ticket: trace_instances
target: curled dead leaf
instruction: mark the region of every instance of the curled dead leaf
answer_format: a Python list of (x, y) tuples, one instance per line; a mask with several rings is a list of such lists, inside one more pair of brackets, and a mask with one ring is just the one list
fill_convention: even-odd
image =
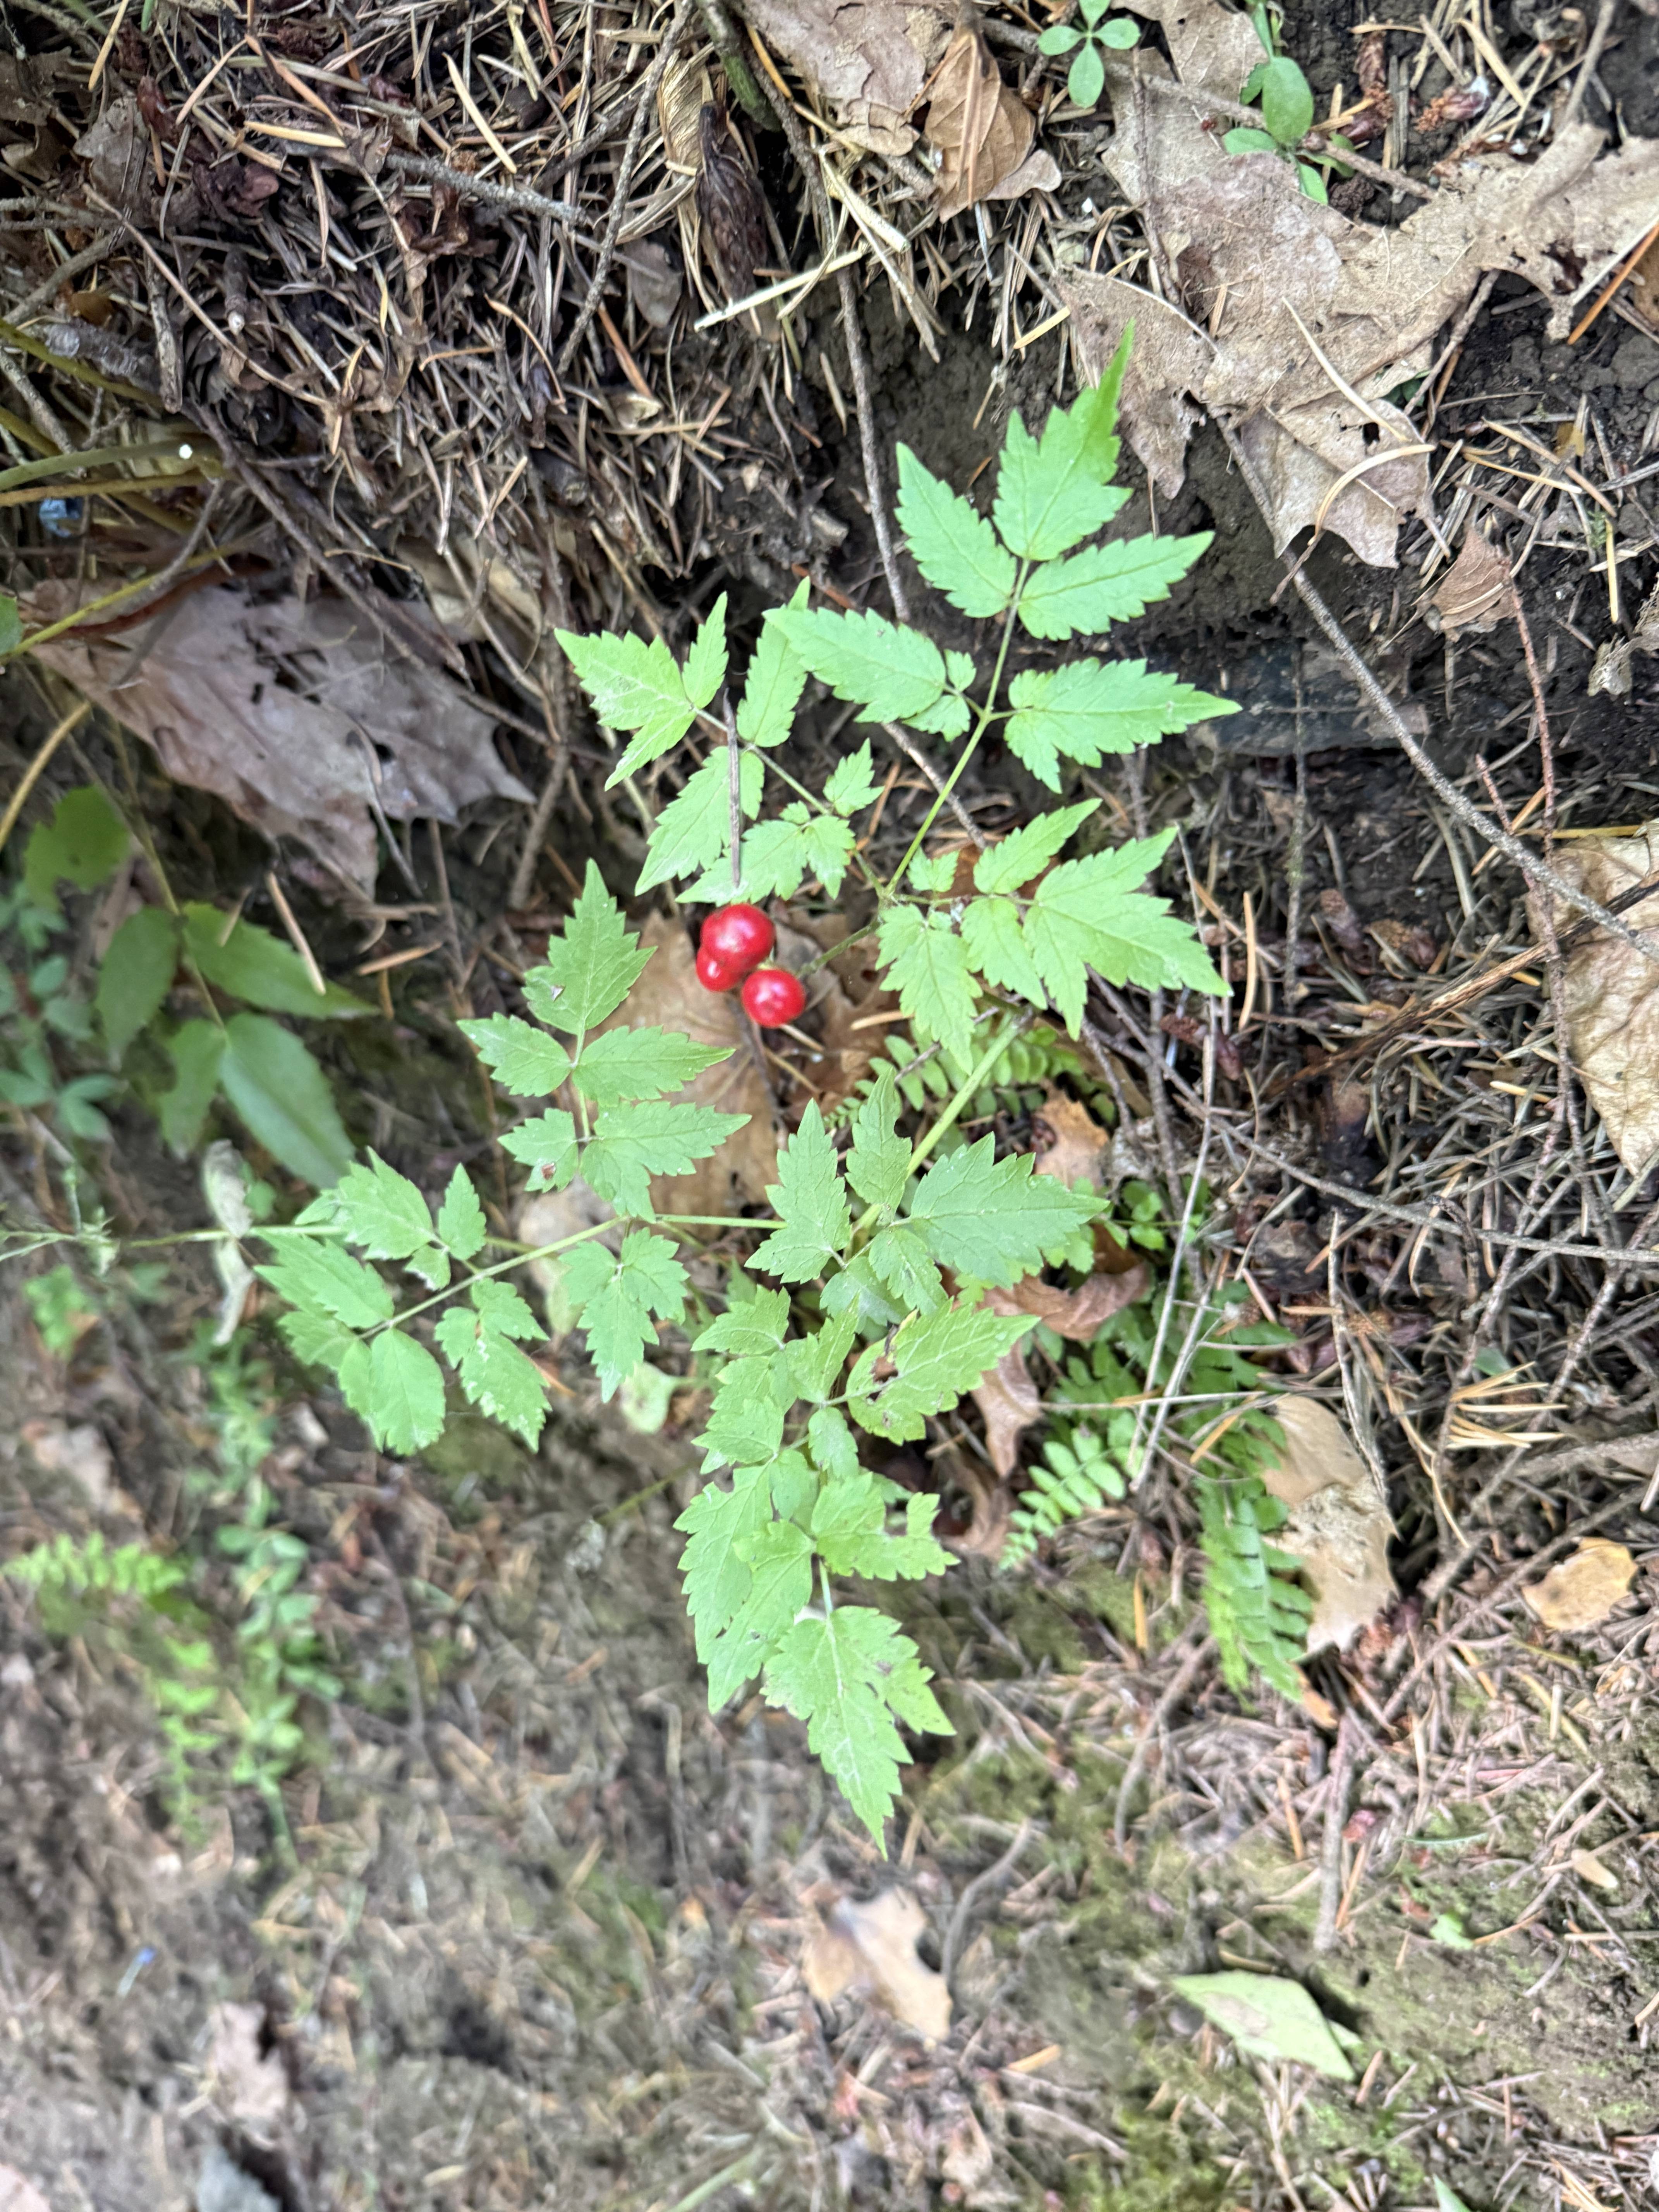
[(1523, 1601), (1544, 1626), (1557, 1632), (1571, 1633), (1592, 1629), (1607, 1619), (1627, 1593), (1636, 1571), (1636, 1561), (1624, 1545), (1596, 1536), (1585, 1539), (1572, 1555), (1555, 1565), (1536, 1583), (1522, 1589)]
[(1036, 1125), (1036, 1173), (1054, 1176), (1070, 1188), (1081, 1179), (1100, 1188), (1103, 1179), (1103, 1156), (1109, 1141), (1108, 1133), (1080, 1103), (1051, 1085), (1046, 1087), (1042, 1109)]
[(945, 1977), (926, 1964), (916, 1951), (917, 1940), (927, 1929), (927, 1913), (911, 1893), (894, 1887), (864, 1902), (842, 1898), (816, 1913), (802, 1952), (802, 1976), (811, 1995), (826, 2003), (848, 1995), (872, 1999), (900, 2022), (933, 2041), (942, 2039), (949, 2030), (952, 2004)]
[(1289, 1518), (1273, 1540), (1297, 1559), (1315, 1601), (1306, 1634), (1310, 1653), (1331, 1646), (1343, 1651), (1397, 1595), (1387, 1552), (1395, 1528), (1377, 1479), (1356, 1449), (1342, 1425), (1328, 1407), (1309, 1396), (1286, 1396), (1268, 1409), (1285, 1431), (1285, 1448), (1275, 1464), (1261, 1471), (1264, 1487), (1289, 1509)]
[[(1023, 1352), (1017, 1347), (1005, 1353), (970, 1394), (985, 1423), (987, 1449), (996, 1475), (1006, 1481), (1018, 1464), (1020, 1438), (1025, 1429), (1042, 1419), (1042, 1402), (1030, 1376)], [(975, 1491), (973, 1523), (956, 1548), (995, 1557), (1008, 1527), (1009, 1504), (1005, 1492), (999, 1509), (994, 1503), (1000, 1492), (991, 1486), (985, 1486), (983, 1498)]]
[[(1632, 1177), (1643, 1178), (1659, 1160), (1659, 966), (1626, 942), (1598, 930), (1565, 959), (1564, 996), (1573, 1065), (1625, 1168)], [(1554, 865), (1573, 886), (1606, 905), (1659, 870), (1659, 819), (1630, 836), (1588, 837), (1557, 847)], [(1658, 890), (1625, 911), (1622, 918), (1634, 932), (1652, 931), (1659, 923)], [(1527, 902), (1535, 936), (1540, 912), (1534, 896)]]
[(1004, 1316), (1028, 1313), (1070, 1340), (1090, 1344), (1107, 1319), (1143, 1297), (1151, 1287), (1151, 1273), (1144, 1262), (1135, 1261), (1121, 1272), (1093, 1273), (1073, 1291), (1063, 1291), (1044, 1283), (1039, 1276), (1026, 1276), (1008, 1290), (992, 1288), (981, 1302), (991, 1311)]
[(1469, 528), (1450, 570), (1429, 598), (1444, 631), (1452, 635), (1463, 628), (1484, 633), (1493, 629), (1508, 611), (1506, 603), (1510, 580), (1510, 565), (1503, 550), (1486, 539), (1476, 527)]
[(745, 0), (744, 13), (768, 48), (792, 64), (855, 139), (878, 151), (904, 152), (914, 141), (902, 122), (921, 98), (927, 72), (945, 44), (946, 30), (939, 15), (899, 0)]
[(938, 189), (938, 213), (945, 219), (990, 196), (1006, 196), (1030, 151), (1035, 126), (1031, 113), (1003, 79), (981, 32), (971, 22), (962, 22), (926, 89), (926, 135), (941, 155)]
[[(393, 656), (344, 599), (292, 598), (257, 604), (229, 587), (206, 586), (119, 631), (70, 631), (36, 649), (38, 659), (152, 745), (173, 781), (213, 792), (269, 838), (298, 838), (352, 884), (371, 896), (377, 866), (376, 811), (398, 822), (424, 817), (453, 823), (464, 805), (490, 795), (528, 803), (532, 793), (501, 766), (492, 741), (493, 720), (441, 671)], [(33, 625), (58, 619), (103, 586), (46, 580), (30, 595), (25, 612)]]

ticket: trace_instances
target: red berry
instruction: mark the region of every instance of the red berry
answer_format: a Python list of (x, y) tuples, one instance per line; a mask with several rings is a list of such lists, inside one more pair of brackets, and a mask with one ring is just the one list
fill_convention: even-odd
[(761, 1028), (776, 1026), (797, 1020), (806, 1006), (806, 994), (799, 980), (788, 971), (775, 968), (759, 968), (750, 974), (744, 983), (741, 999), (744, 1009)]
[(772, 953), (775, 940), (773, 925), (764, 913), (751, 903), (733, 903), (715, 910), (704, 922), (700, 935), (700, 950), (718, 960), (741, 978)]
[(706, 945), (698, 950), (695, 963), (697, 978), (705, 989), (716, 993), (726, 993), (735, 988), (742, 979), (743, 970), (715, 957)]

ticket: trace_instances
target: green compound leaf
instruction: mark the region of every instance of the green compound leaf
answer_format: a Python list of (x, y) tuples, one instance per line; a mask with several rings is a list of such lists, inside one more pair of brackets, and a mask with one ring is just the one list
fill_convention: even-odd
[(469, 1261), (482, 1247), (487, 1236), (487, 1218), (472, 1184), (464, 1168), (456, 1166), (437, 1215), (436, 1228), (439, 1239), (456, 1258)]
[(793, 1522), (767, 1521), (738, 1546), (750, 1572), (750, 1585), (729, 1625), (714, 1641), (708, 1654), (710, 1711), (718, 1712), (760, 1669), (771, 1648), (811, 1598), (813, 1552), (806, 1532)]
[(769, 610), (764, 618), (757, 647), (747, 672), (744, 697), (736, 712), (737, 730), (744, 742), (763, 749), (775, 746), (788, 738), (807, 672), (786, 639), (780, 617), (787, 611), (805, 611), (811, 586), (804, 578), (786, 608)]
[(1012, 899), (1000, 896), (974, 900), (963, 911), (960, 927), (965, 954), (969, 965), (990, 984), (1009, 990), (1040, 1008), (1047, 1006), (1047, 994), (1025, 944), (1019, 911)]
[(434, 1332), (443, 1352), (455, 1370), (469, 1401), (514, 1431), (530, 1447), (536, 1445), (545, 1416), (545, 1387), (539, 1371), (513, 1340), (538, 1339), (544, 1333), (520, 1296), (496, 1280), (479, 1280), (471, 1285), (471, 1307), (453, 1304), (441, 1315)]
[(700, 625), (684, 664), (684, 678), (686, 695), (699, 709), (709, 703), (725, 679), (728, 658), (725, 628), (727, 597), (722, 592)]
[(1046, 563), (1102, 528), (1126, 503), (1127, 490), (1110, 484), (1120, 450), (1115, 428), (1118, 398), (1129, 350), (1127, 334), (1098, 385), (1082, 392), (1070, 409), (1051, 408), (1040, 441), (1032, 441), (1018, 413), (1010, 416), (994, 509), (997, 530), (1012, 552), (1030, 561)]
[(210, 905), (192, 902), (183, 908), (185, 953), (208, 981), (228, 994), (264, 1010), (318, 1018), (355, 1018), (374, 1012), (368, 1003), (331, 984), (319, 994), (305, 963), (291, 945), (265, 930), (239, 918), (226, 932), (230, 918)]
[(1075, 1194), (1054, 1176), (1035, 1175), (1032, 1156), (1012, 1154), (997, 1160), (994, 1137), (988, 1134), (931, 1167), (921, 1180), (907, 1217), (933, 1259), (962, 1277), (1006, 1288), (1042, 1268), (1045, 1257), (1093, 1219), (1100, 1208), (1092, 1193)]
[(779, 1153), (779, 1184), (769, 1187), (767, 1194), (781, 1222), (756, 1250), (751, 1264), (789, 1283), (803, 1282), (823, 1273), (826, 1262), (842, 1255), (850, 1233), (850, 1212), (834, 1148), (816, 1100), (809, 1103), (798, 1128)]
[(23, 877), (28, 896), (55, 921), (61, 915), (54, 886), (66, 879), (80, 890), (91, 890), (112, 875), (130, 849), (131, 839), (126, 825), (100, 787), (88, 784), (66, 792), (58, 801), (50, 821), (35, 826), (25, 848)]
[(693, 1351), (719, 1352), (731, 1356), (756, 1353), (769, 1354), (781, 1349), (788, 1332), (790, 1300), (787, 1291), (757, 1286), (753, 1296), (733, 1303), (693, 1340)]
[(984, 893), (1012, 892), (1036, 878), (1085, 819), (1098, 809), (1099, 800), (1088, 800), (1037, 817), (1018, 830), (987, 848), (975, 865), (975, 887)]
[(613, 1028), (587, 1040), (572, 1073), (575, 1087), (594, 1103), (604, 1108), (677, 1092), (703, 1070), (731, 1056), (731, 1049), (703, 1047), (682, 1033), (649, 1025), (639, 1029)]
[(873, 1237), (863, 1258), (890, 1297), (900, 1312), (931, 1313), (945, 1302), (942, 1279), (921, 1233), (903, 1224), (882, 1228)]
[(435, 1247), (430, 1210), (420, 1189), (371, 1152), (368, 1165), (353, 1164), (334, 1186), (339, 1218), (348, 1241), (361, 1247), (369, 1257), (405, 1261), (436, 1290), (448, 1282), (448, 1255)]
[(1170, 913), (1168, 902), (1139, 888), (1160, 861), (1175, 833), (1169, 830), (1151, 839), (1131, 841), (1117, 850), (1060, 865), (1039, 884), (1024, 916), (1025, 942), (1051, 998), (1073, 1037), (1079, 1034), (1090, 967), (1115, 985), (1133, 981), (1152, 988), (1185, 986), (1218, 995), (1225, 988), (1190, 923)]
[(379, 1449), (398, 1456), (418, 1451), (436, 1439), (444, 1425), (445, 1393), (441, 1370), (430, 1352), (413, 1338), (395, 1328), (380, 1332), (368, 1346), (368, 1415)]
[(703, 1472), (722, 1464), (745, 1466), (769, 1461), (780, 1449), (785, 1415), (794, 1397), (792, 1386), (781, 1373), (785, 1363), (775, 1354), (771, 1357), (745, 1357), (729, 1360), (720, 1371), (708, 1421), (698, 1440), (704, 1451)]
[(650, 1316), (677, 1322), (683, 1316), (688, 1278), (667, 1239), (641, 1230), (627, 1234), (616, 1255), (595, 1241), (574, 1247), (560, 1261), (564, 1283), (587, 1337), (589, 1353), (600, 1376), (603, 1395), (607, 1401), (659, 1337)]
[(975, 1010), (976, 991), (963, 940), (951, 928), (948, 915), (924, 911), (907, 903), (892, 906), (880, 926), (878, 945), (889, 986), (898, 992), (903, 1013), (963, 1060), (969, 1057), (970, 1032)]
[(582, 1149), (582, 1172), (593, 1190), (623, 1213), (650, 1217), (653, 1211), (648, 1180), (653, 1175), (684, 1176), (747, 1122), (749, 1115), (720, 1114), (707, 1107), (661, 1101), (647, 1101), (605, 1109), (596, 1116), (593, 1139)]
[(1208, 695), (1136, 659), (1106, 663), (1084, 658), (1052, 672), (1021, 672), (1013, 678), (1008, 694), (1014, 710), (1003, 732), (1007, 744), (1030, 772), (1054, 791), (1060, 790), (1059, 757), (1093, 768), (1108, 754), (1121, 754), (1186, 729), (1199, 721), (1238, 712), (1238, 702)]
[(318, 1188), (331, 1187), (352, 1162), (353, 1147), (337, 1113), (325, 1075), (301, 1040), (264, 1015), (241, 1012), (227, 1023), (219, 1074), (223, 1092), (255, 1139), (287, 1170)]
[(622, 909), (605, 888), (596, 863), (588, 860), (582, 891), (562, 935), (549, 939), (544, 963), (529, 971), (525, 979), (526, 1000), (538, 1019), (568, 1033), (579, 1034), (602, 1020), (619, 1006), (651, 958), (651, 948), (639, 951), (636, 935), (626, 928)]
[(1200, 532), (1180, 538), (1150, 535), (1097, 546), (1036, 569), (1021, 593), (1019, 620), (1033, 637), (1060, 641), (1078, 633), (1097, 634), (1114, 623), (1138, 617), (1150, 603), (1167, 598), (1170, 585), (1185, 575), (1212, 541), (1213, 532)]
[(783, 1706), (807, 1724), (809, 1747), (836, 1782), (852, 1808), (884, 1851), (884, 1824), (900, 1793), (900, 1766), (910, 1762), (895, 1718), (919, 1730), (942, 1735), (954, 1733), (930, 1687), (931, 1672), (921, 1665), (916, 1647), (888, 1616), (865, 1607), (842, 1606), (827, 1619), (800, 1619), (786, 1632), (765, 1666), (764, 1688), (769, 1702)]
[(938, 647), (918, 631), (896, 626), (875, 613), (845, 613), (790, 608), (775, 615), (786, 640), (805, 666), (843, 699), (862, 706), (861, 721), (898, 720), (914, 722), (939, 702), (946, 687), (946, 666)]
[(852, 1480), (832, 1482), (818, 1494), (810, 1528), (816, 1547), (833, 1574), (858, 1574), (872, 1579), (917, 1579), (947, 1570), (952, 1558), (929, 1532), (940, 1500), (934, 1495), (914, 1495), (907, 1501), (904, 1534), (890, 1534), (886, 1528), (887, 1507), (874, 1476), (861, 1469)]
[[(743, 895), (752, 902), (771, 896), (792, 898), (809, 877), (818, 877), (831, 897), (838, 895), (856, 843), (850, 824), (836, 816), (813, 813), (801, 802), (792, 802), (779, 817), (761, 823), (743, 840)], [(698, 881), (686, 896), (692, 898), (730, 896), (729, 870), (718, 879), (712, 872)]]
[(501, 1135), (503, 1149), (533, 1169), (528, 1187), (532, 1191), (564, 1187), (575, 1170), (577, 1154), (574, 1119), (567, 1110), (555, 1109), (520, 1123)]
[(887, 1352), (897, 1371), (890, 1380), (877, 1383), (872, 1379), (879, 1346), (872, 1346), (855, 1365), (848, 1389), (849, 1410), (861, 1426), (893, 1442), (912, 1441), (924, 1435), (926, 1418), (955, 1405), (1034, 1324), (1031, 1316), (1001, 1316), (980, 1308), (951, 1305), (905, 1323), (892, 1340)]
[(174, 1084), (157, 1102), (158, 1117), (164, 1141), (177, 1156), (185, 1157), (195, 1150), (218, 1084), (227, 1033), (219, 1023), (203, 1018), (185, 1023), (167, 1040), (166, 1048), (174, 1067)]
[(874, 803), (883, 787), (873, 774), (871, 746), (867, 739), (856, 751), (844, 757), (832, 772), (824, 787), (824, 799), (838, 815), (848, 817)]
[[(688, 780), (679, 794), (663, 809), (650, 836), (646, 862), (637, 880), (636, 891), (642, 892), (665, 880), (712, 866), (726, 855), (729, 843), (730, 804), (728, 755), (725, 747), (716, 747)], [(738, 763), (743, 817), (753, 820), (760, 809), (764, 769), (760, 759), (747, 754)]]
[(884, 1209), (896, 1209), (902, 1202), (909, 1172), (910, 1142), (897, 1133), (898, 1102), (892, 1068), (884, 1066), (871, 1092), (860, 1103), (853, 1121), (853, 1144), (847, 1164), (848, 1179), (861, 1198)]
[(504, 1090), (521, 1097), (542, 1097), (556, 1092), (569, 1074), (571, 1061), (566, 1048), (543, 1030), (513, 1016), (495, 1015), (482, 1019), (463, 1019), (457, 1024)]
[(112, 1060), (119, 1061), (132, 1040), (160, 1011), (171, 985), (178, 962), (179, 934), (175, 919), (161, 907), (145, 907), (132, 914), (116, 932), (100, 964), (94, 1003)]
[(899, 484), (898, 519), (919, 570), (952, 605), (971, 617), (993, 617), (1004, 611), (1012, 596), (1018, 572), (1015, 558), (999, 541), (989, 522), (963, 498), (932, 474), (908, 447), (897, 447)]
[(713, 697), (726, 671), (723, 596), (698, 634), (684, 675), (663, 641), (600, 634), (583, 638), (562, 630), (555, 634), (590, 696), (599, 721), (635, 736), (607, 781), (607, 787), (664, 754), (686, 733), (700, 708)]
[(335, 1243), (295, 1236), (284, 1237), (276, 1245), (277, 1258), (255, 1272), (293, 1306), (333, 1318), (349, 1329), (367, 1329), (391, 1319), (394, 1310), (391, 1291), (376, 1271), (349, 1256)]
[(729, 1626), (749, 1593), (752, 1577), (742, 1548), (771, 1520), (771, 1508), (766, 1468), (756, 1464), (738, 1469), (730, 1492), (712, 1484), (702, 1489), (674, 1523), (689, 1539), (679, 1560), (699, 1660), (706, 1663), (719, 1636)]

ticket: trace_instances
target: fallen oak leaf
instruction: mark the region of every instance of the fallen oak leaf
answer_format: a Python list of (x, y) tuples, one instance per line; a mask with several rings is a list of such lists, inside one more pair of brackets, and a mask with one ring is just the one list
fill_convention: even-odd
[(1587, 1631), (1607, 1620), (1626, 1594), (1636, 1572), (1636, 1561), (1626, 1547), (1602, 1537), (1583, 1539), (1576, 1553), (1550, 1569), (1539, 1583), (1522, 1589), (1522, 1601), (1546, 1628), (1565, 1634)]
[(935, 2042), (949, 2032), (952, 2001), (944, 1976), (924, 1963), (915, 1944), (928, 1926), (926, 1912), (912, 1894), (894, 1887), (863, 1902), (842, 1897), (829, 1904), (821, 1917), (816, 1913), (802, 1950), (802, 1977), (812, 1996), (825, 2004), (848, 1995), (872, 1998), (901, 2023)]

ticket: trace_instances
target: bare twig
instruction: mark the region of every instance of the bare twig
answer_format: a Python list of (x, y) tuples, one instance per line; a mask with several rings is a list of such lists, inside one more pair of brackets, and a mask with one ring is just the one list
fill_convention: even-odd
[(1558, 136), (1576, 123), (1586, 92), (1595, 73), (1620, 0), (1601, 0), (1596, 16), (1582, 63), (1557, 127)]
[(1153, 1743), (1189, 1690), (1200, 1672), (1217, 1650), (1213, 1638), (1206, 1638), (1188, 1652), (1149, 1718), (1147, 1725), (1136, 1741), (1119, 1785), (1114, 1816), (1114, 1838), (1120, 1853), (1127, 1848), (1132, 1796), (1145, 1768)]
[[(905, 757), (927, 781), (937, 794), (945, 793), (944, 780), (907, 732), (896, 723), (888, 721), (882, 724), (883, 729)], [(980, 831), (955, 792), (946, 795), (946, 805), (968, 837), (976, 845), (981, 842)]]
[(580, 221), (580, 211), (574, 205), (547, 197), (542, 192), (526, 187), (506, 185), (493, 179), (468, 174), (428, 156), (394, 151), (386, 156), (386, 167), (403, 176), (449, 188), (462, 198), (505, 207), (570, 225)]
[[(1659, 949), (1622, 924), (1610, 910), (1573, 886), (1476, 808), (1417, 742), (1393, 702), (1347, 636), (1324, 599), (1299, 568), (1291, 570), (1291, 581), (1355, 682), (1417, 769), (1449, 811), (1511, 860), (1534, 885), (1546, 887), (1577, 911), (1586, 915), (1648, 959), (1659, 963)], [(1267, 526), (1272, 527), (1272, 507), (1266, 487), (1232, 426), (1222, 419), (1218, 427)]]
[(1317, 1954), (1328, 1953), (1335, 1945), (1341, 1893), (1341, 1844), (1354, 1762), (1351, 1717), (1345, 1713), (1339, 1722), (1337, 1741), (1329, 1778), (1322, 1840), (1319, 1901), (1312, 1947)]

